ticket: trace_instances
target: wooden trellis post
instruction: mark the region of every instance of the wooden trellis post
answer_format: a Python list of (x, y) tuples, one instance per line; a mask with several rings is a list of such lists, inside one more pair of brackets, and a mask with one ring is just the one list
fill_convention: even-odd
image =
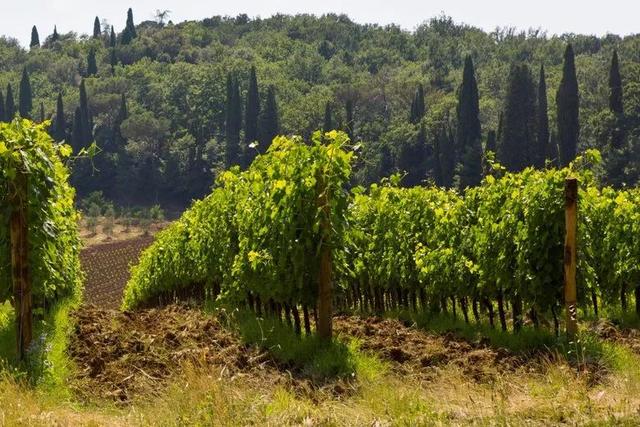
[(32, 298), (31, 285), (28, 262), (28, 224), (27, 220), (28, 210), (28, 191), (27, 176), (22, 172), (18, 172), (14, 181), (10, 186), (9, 202), (11, 207), (10, 224), (11, 268), (17, 331), (16, 335), (17, 355), (19, 359), (23, 360), (32, 340)]
[(565, 182), (565, 221), (566, 229), (564, 253), (564, 292), (566, 311), (566, 326), (567, 334), (571, 339), (577, 334), (577, 301), (576, 278), (577, 248), (576, 240), (577, 222), (577, 211), (578, 183), (576, 178), (567, 178)]

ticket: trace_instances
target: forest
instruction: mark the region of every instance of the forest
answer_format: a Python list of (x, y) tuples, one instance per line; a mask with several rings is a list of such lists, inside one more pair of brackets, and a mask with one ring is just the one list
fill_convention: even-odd
[(135, 23), (132, 9), (127, 12), (124, 28), (96, 19), (88, 36), (33, 27), (29, 49), (23, 49), (15, 39), (0, 38), (0, 82), (4, 119), (19, 111), (25, 117), (51, 121), (49, 131), (56, 141), (66, 140), (78, 152), (95, 141), (100, 153), (91, 160), (79, 161), (73, 169), (72, 181), (82, 199), (96, 190), (121, 205), (166, 205), (180, 209), (208, 193), (219, 171), (231, 165), (247, 166), (276, 134), (300, 135), (307, 139), (316, 129), (342, 129), (361, 145), (352, 185), (366, 185), (397, 172), (404, 174), (403, 186), (427, 183), (459, 188), (480, 183), (484, 152), (494, 151), (498, 161), (514, 172), (531, 165), (566, 164), (579, 152), (596, 147), (605, 157), (601, 181), (621, 187), (638, 181), (638, 110), (640, 106), (638, 36), (548, 35), (541, 31), (520, 32), (506, 27), (489, 33), (442, 15), (426, 21), (412, 32), (393, 25), (357, 24), (344, 15), (276, 15), (266, 19), (219, 16), (174, 24), (162, 13), (156, 20)]

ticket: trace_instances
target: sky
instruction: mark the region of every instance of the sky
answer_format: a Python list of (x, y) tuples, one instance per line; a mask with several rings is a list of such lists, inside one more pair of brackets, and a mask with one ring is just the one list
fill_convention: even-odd
[(498, 27), (513, 27), (524, 30), (532, 28), (546, 30), (549, 34), (576, 33), (603, 35), (607, 33), (626, 35), (640, 32), (640, 1), (636, 0), (422, 0), (325, 0), (319, 1), (297, 0), (243, 0), (221, 1), (199, 0), (103, 0), (96, 2), (85, 0), (23, 0), (7, 2), (0, 16), (0, 34), (16, 38), (24, 45), (28, 45), (32, 25), (37, 25), (42, 41), (57, 26), (59, 32), (91, 33), (95, 16), (105, 19), (119, 31), (124, 27), (127, 8), (133, 7), (135, 22), (152, 19), (156, 10), (171, 10), (170, 19), (177, 23), (184, 20), (197, 19), (218, 15), (234, 16), (244, 12), (251, 17), (268, 17), (276, 13), (345, 13), (358, 23), (397, 24), (408, 30), (412, 30), (425, 20), (443, 13), (458, 21), (491, 31)]

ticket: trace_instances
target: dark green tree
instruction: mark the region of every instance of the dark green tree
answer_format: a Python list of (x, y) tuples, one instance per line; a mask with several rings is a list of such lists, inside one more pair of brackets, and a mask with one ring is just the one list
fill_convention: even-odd
[(93, 122), (90, 111), (89, 107), (87, 94), (85, 84), (85, 80), (83, 79), (80, 85), (80, 102), (79, 109), (80, 107), (82, 125), (81, 128), (83, 132), (83, 136), (82, 141), (84, 147), (93, 141)]
[(109, 47), (111, 48), (115, 48), (117, 43), (117, 37), (113, 26), (111, 26), (110, 36), (109, 41)]
[(461, 189), (471, 186), (475, 186), (480, 183), (482, 174), (482, 153), (481, 130), (479, 115), (479, 99), (477, 83), (472, 59), (468, 55), (465, 60), (462, 83), (458, 91), (456, 158), (458, 164), (456, 168), (459, 179), (459, 185)]
[(560, 166), (567, 166), (576, 156), (580, 130), (579, 125), (579, 91), (575, 66), (575, 56), (571, 43), (565, 49), (563, 70), (561, 82), (556, 97), (558, 140)]
[(97, 71), (96, 53), (94, 48), (91, 48), (88, 53), (87, 60), (87, 76), (93, 76), (97, 74), (98, 70)]
[(130, 44), (133, 39), (137, 37), (137, 35), (133, 19), (133, 13), (131, 8), (129, 8), (127, 14), (127, 19), (125, 28), (121, 36), (121, 41), (124, 46)]
[(483, 173), (486, 177), (486, 175), (490, 174), (489, 153), (493, 153), (492, 156), (494, 156), (497, 150), (497, 139), (495, 130), (488, 130), (487, 137), (484, 149), (483, 162)]
[(524, 64), (518, 64), (511, 67), (504, 111), (504, 119), (502, 140), (498, 152), (498, 161), (509, 170), (517, 172), (535, 164), (538, 157), (538, 145), (536, 127), (536, 92), (533, 80), (528, 66)]
[(12, 88), (10, 84), (7, 85), (7, 90), (5, 104), (5, 117), (8, 122), (13, 120), (15, 116), (16, 112), (15, 101), (14, 102), (13, 92)]
[(402, 182), (404, 186), (411, 187), (418, 185), (426, 178), (428, 154), (426, 131), (424, 125), (420, 125), (418, 129), (415, 139), (411, 141), (404, 141), (399, 144), (396, 155), (396, 168), (400, 171), (406, 174)]
[(354, 140), (354, 114), (353, 101), (350, 99), (346, 101), (345, 108), (346, 121), (344, 130), (352, 141)]
[(40, 43), (38, 31), (35, 25), (32, 28), (30, 46), (30, 48), (40, 47)]
[(225, 131), (226, 135), (225, 158), (225, 167), (227, 168), (239, 164), (240, 158), (240, 141), (241, 119), (241, 110), (239, 88), (237, 80), (230, 73), (227, 77), (227, 89), (226, 110)]
[(23, 70), (22, 76), (20, 84), (19, 103), (19, 112), (21, 117), (26, 118), (31, 118), (31, 114), (33, 107), (33, 98), (29, 75), (25, 67)]
[(452, 130), (447, 124), (439, 129), (437, 140), (437, 150), (438, 165), (440, 177), (440, 182), (436, 181), (438, 185), (447, 188), (452, 188), (454, 184), (454, 178), (456, 165), (455, 154), (455, 138)]
[(102, 33), (101, 28), (101, 24), (99, 19), (96, 15), (94, 22), (93, 33), (93, 38), (97, 38), (96, 39), (100, 38)]
[(323, 131), (326, 132), (333, 130), (333, 126), (332, 115), (331, 106), (329, 102), (328, 101), (325, 105), (325, 109), (323, 127)]
[(264, 109), (261, 115), (260, 125), (261, 141), (262, 146), (265, 150), (269, 147), (272, 141), (280, 132), (279, 116), (275, 93), (275, 89), (272, 85), (268, 87), (265, 105)]
[(83, 128), (83, 124), (82, 113), (80, 107), (77, 107), (75, 111), (74, 116), (70, 141), (70, 144), (73, 149), (73, 153), (75, 154), (79, 153), (81, 149), (85, 147), (84, 139), (85, 131)]
[(5, 112), (5, 106), (4, 97), (1, 89), (0, 92), (0, 122), (7, 122), (7, 120)]
[(413, 99), (411, 107), (410, 116), (410, 122), (416, 124), (421, 120), (424, 115), (426, 111), (423, 85), (419, 84)]
[(44, 103), (42, 101), (40, 104), (40, 111), (39, 118), (39, 122), (42, 123), (46, 120), (45, 115)]
[(611, 62), (609, 77), (609, 88), (610, 92), (609, 97), (609, 109), (615, 117), (615, 127), (612, 132), (612, 145), (614, 149), (618, 149), (622, 148), (625, 139), (624, 128), (624, 114), (622, 81), (620, 71), (618, 54), (616, 50), (614, 50)]
[(59, 41), (60, 37), (57, 31), (57, 27), (55, 25), (54, 28), (51, 38), (51, 42), (54, 42)]
[[(244, 141), (248, 144), (258, 140), (258, 122), (260, 119), (260, 94), (258, 91), (258, 79), (256, 75), (256, 67), (251, 67), (251, 71), (249, 75), (249, 88), (247, 91), (247, 97), (244, 114)], [(249, 159), (250, 163), (253, 159)]]
[(535, 164), (536, 167), (541, 168), (545, 166), (545, 162), (549, 149), (548, 147), (550, 138), (548, 111), (548, 104), (546, 78), (544, 65), (541, 65), (539, 78), (537, 98), (538, 102), (537, 109), (537, 131), (538, 143), (537, 160)]
[(63, 103), (62, 93), (59, 93), (57, 99), (56, 114), (54, 122), (51, 128), (51, 135), (54, 140), (58, 142), (63, 141), (66, 137), (66, 122)]

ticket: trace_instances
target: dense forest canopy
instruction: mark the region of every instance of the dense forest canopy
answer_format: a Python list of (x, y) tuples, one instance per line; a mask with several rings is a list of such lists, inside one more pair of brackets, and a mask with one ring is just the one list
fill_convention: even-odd
[(307, 139), (315, 129), (344, 129), (356, 143), (362, 141), (353, 184), (367, 184), (396, 172), (405, 172), (405, 186), (429, 182), (448, 187), (478, 184), (488, 151), (495, 151), (499, 162), (514, 170), (557, 162), (565, 164), (585, 148), (599, 148), (605, 157), (603, 180), (619, 186), (637, 183), (640, 156), (635, 148), (640, 137), (640, 36), (548, 35), (540, 31), (519, 32), (508, 28), (489, 33), (442, 15), (429, 20), (410, 33), (397, 26), (359, 25), (343, 15), (276, 15), (268, 19), (220, 16), (175, 24), (163, 17), (135, 25), (133, 12), (128, 10), (122, 31), (89, 16), (86, 22), (91, 35), (63, 34), (54, 29), (33, 28), (30, 49), (23, 49), (15, 39), (0, 37), (0, 117), (6, 120), (16, 113), (38, 120), (51, 120), (50, 132), (56, 140), (66, 139), (77, 151), (95, 141), (102, 152), (92, 160), (76, 161), (72, 176), (80, 197), (96, 190), (121, 203), (183, 205), (208, 193), (218, 171), (234, 164), (245, 166), (278, 134), (298, 134)]

